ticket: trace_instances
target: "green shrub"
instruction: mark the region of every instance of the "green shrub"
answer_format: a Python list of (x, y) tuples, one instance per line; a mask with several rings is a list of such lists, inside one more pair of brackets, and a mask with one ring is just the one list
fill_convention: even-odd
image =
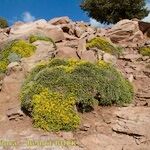
[(5, 73), (6, 70), (9, 63), (7, 60), (3, 60), (1, 61), (0, 62), (0, 73)]
[(43, 129), (48, 131), (52, 131), (67, 130), (67, 131), (76, 129), (78, 126), (80, 122), (80, 119), (74, 109), (75, 101), (74, 97), (71, 96), (65, 97), (61, 94), (52, 92), (47, 89), (43, 89), (39, 94), (33, 96), (32, 104), (33, 108), (32, 115), (35, 127), (39, 127)]
[(13, 41), (9, 43), (0, 51), (0, 74), (2, 71), (2, 73), (6, 72), (7, 67), (9, 63), (16, 61), (21, 61), (19, 60), (23, 57), (28, 57), (30, 56), (35, 52), (36, 48), (36, 47), (31, 44), (27, 43), (26, 41), (20, 40), (16, 40), (14, 41)]
[(91, 110), (94, 106), (96, 101), (101, 105), (111, 105), (115, 104), (120, 105), (131, 102), (133, 98), (133, 88), (131, 84), (125, 79), (123, 77), (113, 66), (102, 61), (96, 64), (94, 64), (84, 61), (74, 60), (76, 61), (70, 60), (64, 60), (54, 59), (47, 63), (39, 65), (35, 68), (33, 70), (29, 76), (26, 80), (23, 86), (21, 94), (22, 106), (24, 109), (30, 113), (32, 112), (32, 107), (31, 103), (34, 95), (40, 93), (43, 87), (48, 89), (53, 92), (58, 92), (61, 94), (66, 96), (72, 94), (75, 96), (76, 102), (77, 107), (82, 111), (87, 111)]
[(50, 38), (45, 36), (37, 35), (31, 35), (29, 38), (29, 42), (32, 43), (39, 40), (43, 41), (47, 41), (53, 44), (55, 49), (56, 49), (56, 45), (54, 41)]
[(144, 56), (150, 56), (150, 47), (141, 47), (139, 50), (140, 54), (142, 54)]
[(95, 47), (105, 52), (115, 55), (117, 55), (117, 56), (121, 54), (122, 52), (122, 48), (120, 47), (115, 46), (108, 41), (108, 40), (103, 37), (98, 37), (94, 38), (87, 43), (87, 48), (91, 48)]
[(0, 18), (0, 28), (4, 28), (8, 27), (8, 23), (7, 20), (1, 17)]
[(28, 57), (34, 54), (34, 53), (36, 49), (36, 47), (31, 44), (30, 44), (23, 40), (17, 40), (19, 41), (15, 41), (11, 46), (11, 51), (15, 53), (20, 55), (22, 57)]

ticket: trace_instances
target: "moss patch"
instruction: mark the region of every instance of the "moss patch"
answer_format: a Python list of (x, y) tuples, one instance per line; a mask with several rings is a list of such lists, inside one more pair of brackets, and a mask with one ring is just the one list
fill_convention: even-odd
[(150, 47), (142, 47), (139, 49), (139, 53), (143, 55), (144, 56), (150, 56)]
[(105, 52), (115, 55), (117, 55), (117, 56), (121, 54), (123, 49), (121, 47), (115, 46), (108, 41), (108, 40), (103, 37), (97, 37), (95, 38), (94, 38), (87, 43), (87, 48), (94, 48), (95, 47)]

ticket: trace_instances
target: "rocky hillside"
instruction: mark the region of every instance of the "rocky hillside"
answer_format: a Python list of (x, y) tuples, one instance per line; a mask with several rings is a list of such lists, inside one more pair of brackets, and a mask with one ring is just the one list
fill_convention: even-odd
[[(4, 29), (0, 29), (0, 105), (0, 139), (4, 140), (2, 145), (0, 142), (0, 149), (13, 149), (22, 150), (31, 148), (37, 149), (74, 150), (146, 150), (150, 150), (150, 134), (149, 132), (150, 124), (150, 45), (149, 34), (150, 24), (136, 20), (123, 20), (119, 22), (111, 28), (107, 29), (90, 27), (92, 26), (83, 22), (73, 22), (67, 17), (62, 17), (60, 18), (55, 18), (49, 21), (43, 20), (39, 20), (29, 23), (18, 22), (9, 28)], [(72, 131), (46, 132), (41, 129), (33, 127), (33, 121), (31, 116), (26, 112), (21, 109), (22, 105), (20, 95), (22, 88), (29, 75), (33, 73), (33, 70), (39, 63), (55, 59), (55, 58), (61, 60), (72, 59), (81, 62), (87, 62), (90, 67), (94, 64), (100, 61), (112, 66), (115, 70), (112, 69), (113, 73), (109, 76), (115, 77), (116, 75), (121, 81), (127, 79), (134, 88), (134, 97), (131, 104), (125, 102), (129, 101), (130, 95), (122, 105), (116, 100), (121, 91), (124, 82), (118, 83), (120, 90), (115, 94), (111, 94), (117, 90), (111, 89), (112, 93), (108, 90), (108, 101), (101, 102), (101, 106), (94, 106), (93, 110), (87, 113), (79, 113), (81, 120), (80, 126), (76, 130)], [(39, 145), (39, 142), (48, 140), (56, 142), (65, 140), (74, 141), (73, 145), (63, 145), (54, 143), (49, 146), (43, 146)], [(35, 72), (33, 77), (40, 80), (44, 79), (39, 72)], [(28, 140), (38, 141), (36, 145), (31, 146)], [(51, 79), (45, 73), (44, 75), (47, 79), (45, 84), (49, 84)], [(65, 67), (69, 73), (74, 64), (72, 64)], [(88, 77), (88, 74), (83, 74), (79, 71), (83, 76), (83, 80)], [(83, 90), (88, 96), (91, 89), (89, 87), (89, 91)], [(99, 94), (98, 97), (101, 100), (104, 96)], [(121, 72), (121, 77), (118, 75), (117, 72)], [(97, 76), (95, 76), (95, 82), (97, 82)], [(32, 91), (35, 88), (31, 84)], [(80, 66), (80, 62), (75, 64)], [(90, 84), (88, 85), (89, 78), (87, 81), (88, 88)], [(111, 98), (115, 95), (116, 99)], [(108, 80), (108, 83), (114, 84)], [(59, 76), (64, 75), (58, 73)], [(108, 76), (104, 73), (104, 77)], [(72, 80), (72, 78), (68, 78), (68, 80)], [(58, 79), (54, 83), (58, 83)], [(79, 83), (83, 83), (81, 79)], [(93, 88), (96, 86), (93, 83)], [(58, 91), (63, 90), (59, 88)], [(76, 118), (71, 121), (74, 122)], [(113, 81), (119, 81), (114, 79)], [(67, 79), (67, 74), (65, 74)], [(62, 79), (62, 84), (64, 83)]]

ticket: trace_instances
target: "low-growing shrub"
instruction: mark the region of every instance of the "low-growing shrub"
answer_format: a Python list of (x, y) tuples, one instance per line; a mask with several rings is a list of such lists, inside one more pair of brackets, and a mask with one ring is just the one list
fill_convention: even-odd
[(150, 47), (141, 47), (139, 50), (140, 54), (142, 54), (144, 56), (150, 56)]
[(133, 88), (131, 84), (127, 80), (123, 78), (122, 74), (116, 70), (113, 66), (102, 61), (96, 64), (94, 64), (84, 61), (74, 60), (76, 61), (70, 60), (64, 60), (54, 59), (49, 62), (40, 64), (35, 68), (33, 70), (29, 76), (26, 80), (23, 86), (21, 94), (22, 108), (23, 108), (30, 113), (32, 112), (32, 104), (33, 96), (40, 93), (43, 87), (48, 89), (53, 92), (58, 92), (63, 95), (67, 96), (68, 95), (73, 94), (76, 100), (76, 105), (81, 112), (91, 110), (94, 106), (95, 102), (97, 102), (101, 105), (114, 105), (112, 104), (121, 105), (132, 102), (133, 96)]
[(74, 109), (75, 101), (75, 99), (72, 95), (65, 97), (61, 94), (54, 92), (49, 91), (49, 89), (45, 88), (38, 94), (33, 96), (32, 104), (33, 108), (32, 115), (35, 127), (39, 127), (45, 130), (50, 131), (54, 131), (67, 130), (65, 131), (73, 130), (77, 128), (80, 122), (80, 119)]
[(123, 49), (121, 47), (117, 46), (115, 46), (106, 39), (107, 38), (101, 37), (98, 37), (94, 38), (87, 43), (87, 48), (94, 48), (95, 47), (105, 52), (115, 55), (117, 55), (117, 56), (121, 54)]
[(1, 60), (0, 63), (0, 73), (5, 73), (6, 70), (9, 63), (7, 60)]
[(22, 57), (28, 57), (32, 55), (32, 53), (33, 55), (36, 49), (36, 47), (31, 44), (30, 44), (23, 40), (17, 40), (19, 41), (15, 41), (11, 46), (11, 51), (15, 53), (20, 55)]
[(21, 40), (16, 40), (14, 41), (13, 41), (4, 47), (0, 52), (0, 74), (2, 71), (2, 73), (6, 72), (7, 67), (9, 63), (16, 61), (21, 61), (19, 60), (23, 57), (28, 57), (30, 56), (35, 52), (36, 48), (36, 47), (31, 44), (26, 42), (27, 41)]
[(39, 40), (43, 41), (47, 41), (53, 44), (55, 49), (56, 49), (56, 45), (54, 41), (50, 38), (45, 36), (37, 35), (31, 35), (29, 38), (29, 42), (31, 43), (35, 42)]

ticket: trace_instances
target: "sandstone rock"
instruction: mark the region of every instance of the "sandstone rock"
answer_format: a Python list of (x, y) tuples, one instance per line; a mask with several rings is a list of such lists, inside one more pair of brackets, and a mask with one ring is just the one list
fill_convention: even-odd
[(33, 22), (28, 23), (19, 25), (13, 25), (10, 31), (10, 34), (13, 35), (30, 34), (29, 33), (31, 34), (35, 32), (35, 30), (40, 29), (42, 29), (46, 27), (47, 25), (47, 24), (46, 20), (42, 20), (44, 19)]
[(80, 39), (84, 39), (88, 37), (89, 35), (89, 33), (88, 32), (84, 32), (80, 37)]
[(133, 69), (131, 67), (127, 67), (126, 69), (125, 67), (125, 72), (129, 74), (132, 73), (133, 73)]
[(70, 17), (64, 16), (66, 17), (61, 17), (52, 19), (47, 23), (54, 25), (67, 24), (71, 22), (72, 21), (68, 18)]
[(68, 33), (69, 35), (73, 35), (74, 33), (74, 24), (70, 24), (72, 23), (68, 24), (62, 24), (58, 26), (63, 30), (64, 33)]
[(143, 55), (142, 60), (145, 61), (149, 60), (150, 57), (148, 56), (144, 56)]
[(18, 71), (16, 72), (12, 72), (3, 79), (2, 89), (2, 93), (4, 93), (8, 96), (9, 96), (8, 98), (13, 100), (17, 100), (18, 97), (17, 97), (20, 92), (20, 90), (17, 90), (21, 88), (23, 81), (23, 80), (25, 76), (24, 71)]
[(131, 82), (132, 83), (134, 79), (134, 78), (133, 74), (130, 74), (128, 78), (129, 82)]
[(44, 29), (44, 34), (48, 37), (52, 38), (54, 41), (54, 42), (58, 42), (64, 40), (65, 39), (64, 34), (62, 29), (57, 27), (48, 27)]
[(144, 136), (147, 138), (150, 138), (150, 136), (148, 132), (147, 132), (150, 127), (150, 108), (143, 108), (137, 107), (135, 108), (130, 107), (126, 108), (119, 109), (121, 110), (117, 112), (116, 113), (118, 119), (112, 128), (115, 132), (122, 134), (124, 134), (141, 138)]
[(98, 28), (97, 29), (95, 36), (100, 36), (98, 37), (105, 36), (106, 36), (108, 31), (106, 30), (108, 29)]
[(26, 39), (32, 34), (39, 34), (47, 36), (51, 38), (56, 42), (64, 40), (64, 35), (62, 29), (59, 27), (57, 27), (53, 25), (48, 24), (45, 20), (40, 20), (33, 22), (24, 24), (17, 26), (13, 25), (10, 31), (10, 37), (8, 38), (12, 39), (16, 39), (21, 38)]
[(61, 47), (70, 47), (76, 49), (78, 48), (78, 39), (76, 40), (69, 40), (71, 41), (67, 40), (69, 41), (64, 41), (60, 43), (56, 43), (56, 44), (58, 48)]
[(22, 111), (21, 112), (20, 107), (16, 108), (12, 108), (8, 109), (7, 114), (7, 116), (10, 121), (13, 120), (18, 121), (19, 120), (23, 120), (24, 115)]
[(135, 95), (140, 98), (149, 99), (150, 101), (150, 93), (143, 93)]
[(32, 68), (36, 66), (37, 64), (38, 63), (43, 60), (49, 60), (49, 59), (54, 57), (56, 52), (56, 51), (52, 43), (45, 41), (37, 41), (33, 43), (37, 48), (34, 54), (31, 56), (27, 58), (22, 58), (21, 60), (21, 64), (23, 67), (23, 69), (27, 72), (29, 72), (33, 69)]
[(80, 58), (82, 54), (82, 53), (86, 51), (87, 51), (86, 48), (86, 40), (85, 39), (81, 39), (78, 41), (78, 45), (77, 52), (79, 56)]
[(91, 125), (87, 123), (84, 123), (80, 129), (82, 131), (88, 131), (90, 129)]
[(139, 54), (127, 54), (125, 55), (120, 57), (120, 59), (126, 60), (127, 61), (131, 61), (132, 62), (139, 59), (140, 57), (141, 59), (141, 55)]
[(78, 38), (72, 35), (70, 35), (66, 33), (64, 33), (64, 36), (66, 40), (77, 40)]
[[(47, 25), (47, 21), (45, 19), (41, 19), (39, 20), (38, 20), (34, 22), (33, 21), (33, 25), (34, 23), (35, 25), (38, 29), (42, 29), (46, 27)], [(32, 23), (31, 23), (31, 24), (32, 24)]]
[(93, 34), (92, 34), (87, 37), (87, 41), (89, 41), (95, 38), (96, 36)]
[(146, 68), (148, 69), (146, 69), (143, 71), (146, 76), (150, 78), (150, 69)]
[(62, 48), (58, 48), (56, 56), (57, 58), (61, 58), (66, 59), (71, 58), (78, 59), (78, 57), (76, 53), (76, 50), (70, 47), (60, 47)]
[(85, 31), (86, 30), (81, 29), (83, 28), (76, 27), (75, 30), (75, 34), (79, 39)]
[(10, 63), (7, 67), (7, 74), (10, 74), (12, 72), (17, 72), (22, 70), (22, 69), (21, 65), (17, 62), (14, 62)]
[(82, 54), (80, 56), (81, 59), (87, 61), (92, 62), (90, 63), (95, 63), (97, 61), (97, 57), (95, 53), (96, 52), (91, 51), (93, 50), (90, 50), (82, 52)]
[(108, 63), (115, 64), (116, 64), (117, 60), (118, 59), (114, 56), (108, 53), (105, 53), (103, 56), (103, 60)]
[(144, 44), (143, 42), (143, 45), (140, 47), (147, 45), (145, 46), (150, 46), (150, 40), (148, 38), (147, 42), (146, 40)]
[(133, 21), (125, 19), (126, 20), (122, 20), (120, 21), (115, 25), (107, 32), (107, 36), (111, 38), (110, 39), (114, 42), (118, 43), (123, 42), (132, 42), (130, 43), (134, 42), (141, 43), (143, 40), (144, 39), (143, 34), (140, 30), (139, 28), (138, 21)]
[(95, 34), (96, 32), (96, 28), (94, 28), (90, 26), (88, 26), (86, 30), (86, 32), (88, 32), (91, 36), (91, 34)]

